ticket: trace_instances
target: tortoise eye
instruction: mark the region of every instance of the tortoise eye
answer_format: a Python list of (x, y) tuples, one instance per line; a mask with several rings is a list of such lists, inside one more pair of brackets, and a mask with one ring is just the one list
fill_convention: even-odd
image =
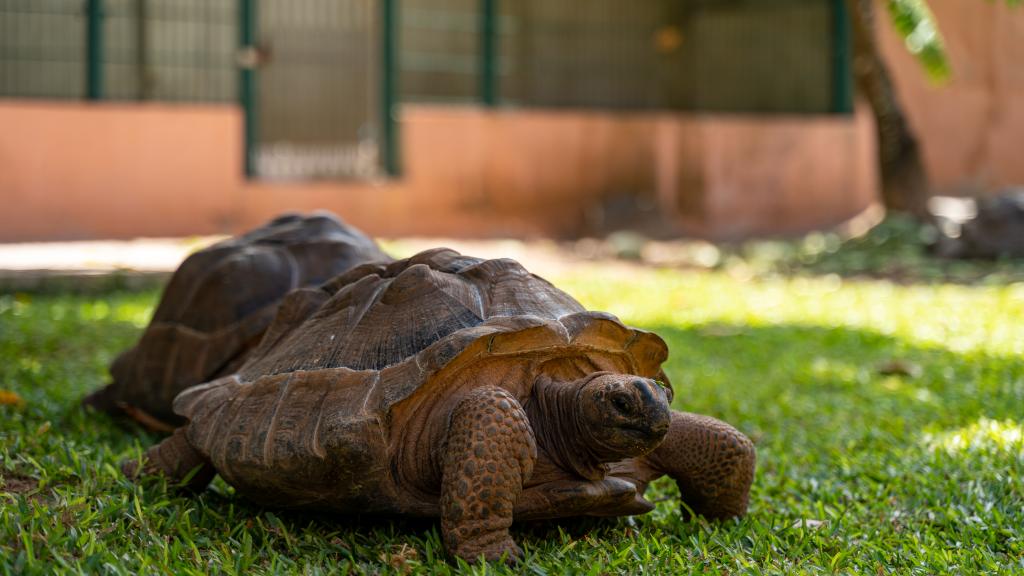
[(627, 399), (621, 395), (613, 396), (612, 402), (613, 406), (620, 412), (626, 415), (630, 415), (632, 412), (631, 406)]

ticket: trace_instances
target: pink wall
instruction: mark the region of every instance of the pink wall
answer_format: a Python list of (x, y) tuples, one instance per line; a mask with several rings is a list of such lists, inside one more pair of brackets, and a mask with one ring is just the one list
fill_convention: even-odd
[(0, 240), (36, 240), (190, 235), (215, 232), (230, 228), (241, 198), (238, 175), (242, 150), (240, 116), (232, 108), (32, 103), (0, 102)]
[(653, 230), (721, 237), (798, 232), (838, 223), (865, 208), (875, 197), (870, 125), (862, 119), (619, 114), (406, 106), (402, 119), (404, 177), (396, 181), (298, 183), (246, 182), (241, 176), (241, 117), (234, 107), (187, 107), (0, 102), (0, 241), (186, 235), (236, 231), (259, 224), (283, 210), (331, 209), (374, 235), (517, 236), (595, 234), (634, 206), (659, 207), (636, 222)]
[(946, 85), (936, 85), (929, 81), (922, 69), (904, 47), (885, 18), (879, 18), (878, 31), (905, 110), (923, 145), (927, 167), (938, 192), (951, 193), (985, 192), (1003, 186), (1024, 184), (1024, 75), (1024, 9), (1009, 9), (1003, 1), (929, 0), (930, 5), (945, 36), (953, 70), (953, 79)]
[(253, 183), (247, 187), (247, 201), (242, 208), (242, 219), (246, 226), (261, 222), (284, 208), (330, 208), (352, 220), (381, 235), (535, 236), (542, 235), (573, 235), (588, 231), (588, 211), (607, 194), (624, 189), (637, 196), (653, 194), (651, 141), (642, 136), (651, 131), (652, 121), (644, 118), (618, 118), (605, 114), (504, 111), (489, 112), (469, 107), (406, 106), (403, 116), (403, 178), (373, 186), (357, 183)]
[(877, 197), (878, 179), (872, 120), (863, 108), (853, 119), (827, 116), (815, 117), (762, 116), (758, 117), (700, 116), (661, 124), (662, 157), (659, 162), (660, 202), (688, 232), (720, 239), (738, 239), (753, 235), (779, 235), (794, 234), (837, 224), (859, 213), (873, 203)]

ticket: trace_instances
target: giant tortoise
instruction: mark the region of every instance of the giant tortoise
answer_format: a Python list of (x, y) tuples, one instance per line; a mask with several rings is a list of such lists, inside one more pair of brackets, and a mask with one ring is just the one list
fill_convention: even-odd
[(669, 351), (656, 334), (626, 326), (610, 314), (585, 310), (577, 301), (511, 260), (480, 260), (441, 248), (388, 264), (364, 264), (318, 287), (292, 291), (259, 347), (237, 373), (186, 390), (174, 400), (174, 411), (189, 421), (166, 440), (148, 450), (142, 463), (125, 463), (126, 474), (163, 474), (199, 491), (218, 473), (241, 494), (263, 505), (298, 509), (440, 517), (444, 542), (450, 552), (469, 561), (519, 558), (521, 551), (507, 531), (513, 520), (640, 514), (654, 507), (642, 496), (651, 481), (666, 474), (677, 481), (683, 502), (695, 512), (714, 519), (745, 514), (756, 454), (748, 437), (716, 419), (669, 410), (672, 393), (661, 367)]
[(286, 294), (294, 288), (318, 284), (357, 265), (375, 260), (391, 261), (371, 239), (327, 212), (317, 212), (308, 216), (285, 214), (246, 234), (214, 244), (187, 257), (172, 276), (150, 322), (136, 345), (117, 356), (110, 368), (112, 383), (88, 396), (83, 403), (111, 413), (125, 413), (151, 428), (171, 430), (182, 421), (171, 410), (172, 399), (184, 389), (236, 371), (261, 339)]

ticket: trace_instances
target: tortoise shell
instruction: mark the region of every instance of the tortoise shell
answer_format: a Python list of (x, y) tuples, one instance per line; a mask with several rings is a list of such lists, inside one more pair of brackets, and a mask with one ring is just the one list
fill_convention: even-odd
[(185, 388), (234, 372), (258, 344), (286, 293), (298, 287), (319, 284), (339, 273), (371, 260), (390, 261), (374, 241), (327, 212), (308, 215), (287, 214), (243, 235), (223, 241), (190, 255), (172, 275), (150, 322), (137, 344), (117, 357), (110, 367), (112, 384), (86, 400), (89, 404), (112, 411), (123, 410), (154, 427), (181, 422), (170, 409), (173, 398)]
[(569, 379), (597, 371), (627, 373), (666, 380), (660, 366), (667, 357), (667, 345), (655, 334), (627, 327), (610, 314), (585, 310), (579, 302), (511, 260), (480, 260), (441, 248), (388, 264), (364, 264), (314, 289), (297, 290), (288, 296), (261, 344), (236, 374), (183, 392), (174, 402), (175, 412), (191, 420), (189, 439), (240, 492), (257, 495), (263, 503), (302, 507), (326, 504), (349, 510), (403, 499), (385, 497), (389, 486), (417, 485), (425, 474), (415, 474), (393, 485), (383, 481), (390, 461), (405, 460), (402, 451), (430, 450), (445, 426), (443, 416), (463, 393), (476, 386), (500, 385), (525, 402), (538, 375)]
[[(667, 356), (667, 347), (658, 335), (625, 327), (618, 319), (607, 313), (587, 311), (578, 301), (510, 259), (486, 260), (464, 256), (452, 250), (439, 247), (392, 263), (371, 263), (359, 266), (321, 286), (317, 292), (300, 291), (290, 296), (259, 347), (238, 373), (244, 382), (275, 374), (341, 368), (384, 371), (417, 356), (419, 363), (442, 352), (453, 356), (491, 330), (519, 333), (529, 328), (544, 326), (565, 337), (594, 325), (605, 331), (620, 331), (629, 356), (638, 368), (657, 368)], [(447, 359), (434, 358), (441, 368)], [(560, 328), (554, 325), (564, 319)], [(429, 348), (434, 354), (424, 354)]]

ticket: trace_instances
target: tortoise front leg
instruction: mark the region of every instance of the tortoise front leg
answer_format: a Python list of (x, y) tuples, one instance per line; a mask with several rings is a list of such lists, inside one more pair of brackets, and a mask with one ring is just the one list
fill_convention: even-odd
[(514, 516), (517, 521), (527, 521), (574, 517), (588, 515), (604, 516), (635, 515), (646, 513), (653, 509), (652, 505), (637, 495), (637, 488), (630, 480), (609, 476), (602, 480), (596, 481), (574, 480), (557, 480), (530, 487), (524, 490), (516, 504)]
[(524, 410), (514, 397), (502, 389), (489, 387), (475, 390), (462, 399), (452, 412), (443, 459), (441, 495), (442, 530), (446, 548), (451, 553), (473, 563), (482, 555), (488, 561), (502, 559), (513, 562), (523, 553), (509, 535), (508, 528), (512, 524), (514, 506), (532, 471), (536, 456), (536, 444)]
[[(197, 492), (205, 489), (216, 475), (216, 471), (206, 458), (192, 447), (188, 440), (185, 427), (180, 427), (169, 437), (146, 451), (141, 471), (138, 468), (138, 462), (133, 460), (122, 463), (122, 471), (132, 479), (140, 475), (163, 475), (174, 482), (182, 482), (188, 479), (184, 489)], [(197, 471), (189, 478), (193, 470)]]
[(662, 444), (650, 454), (641, 458), (642, 464), (651, 468), (658, 476), (665, 474), (674, 479), (679, 487), (681, 498), (696, 514), (712, 519), (742, 516), (747, 510), (750, 486), (753, 480), (756, 459), (754, 445), (746, 436), (725, 422), (706, 416), (673, 411), (669, 432)]

